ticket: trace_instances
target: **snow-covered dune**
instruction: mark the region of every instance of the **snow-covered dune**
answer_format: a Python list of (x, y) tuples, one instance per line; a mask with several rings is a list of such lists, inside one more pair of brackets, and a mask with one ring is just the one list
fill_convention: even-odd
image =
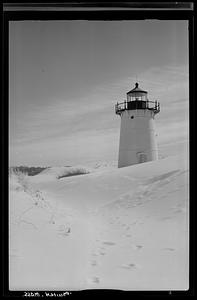
[[(189, 274), (188, 265), (188, 230), (189, 226), (188, 213), (189, 206), (188, 191), (188, 166), (183, 156), (173, 156), (161, 160), (118, 169), (101, 169), (82, 176), (61, 177), (58, 181), (55, 176), (48, 176), (47, 170), (33, 177), (17, 178), (13, 176), (10, 179), (10, 290), (26, 289), (36, 290), (103, 289), (146, 290), (183, 290), (188, 289), (188, 280)], [(62, 170), (56, 168), (55, 174), (60, 175)]]

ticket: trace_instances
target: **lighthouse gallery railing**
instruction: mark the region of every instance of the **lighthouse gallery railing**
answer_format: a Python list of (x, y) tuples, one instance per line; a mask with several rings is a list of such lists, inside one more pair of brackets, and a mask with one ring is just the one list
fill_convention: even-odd
[[(142, 101), (138, 100), (138, 101), (125, 101), (121, 103), (116, 102), (118, 103), (115, 106), (115, 113), (120, 115), (124, 110), (128, 110), (143, 109), (148, 109), (154, 111), (155, 114), (159, 112), (160, 110), (160, 103), (157, 101), (148, 101), (150, 100)], [(130, 106), (131, 102), (133, 103), (132, 107)], [(139, 104), (143, 104), (144, 105), (139, 105)]]

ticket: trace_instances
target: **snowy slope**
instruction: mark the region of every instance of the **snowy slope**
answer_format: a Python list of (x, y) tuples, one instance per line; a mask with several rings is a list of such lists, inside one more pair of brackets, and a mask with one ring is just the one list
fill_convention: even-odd
[(184, 290), (188, 288), (188, 229), (189, 225), (188, 214), (189, 207), (188, 198), (188, 166), (183, 156), (173, 156), (161, 160), (118, 169), (101, 169), (88, 174), (62, 178), (58, 180), (54, 177), (45, 177), (37, 175), (32, 177), (18, 178), (12, 176), (10, 180), (10, 289), (53, 290), (100, 289), (149, 290)]

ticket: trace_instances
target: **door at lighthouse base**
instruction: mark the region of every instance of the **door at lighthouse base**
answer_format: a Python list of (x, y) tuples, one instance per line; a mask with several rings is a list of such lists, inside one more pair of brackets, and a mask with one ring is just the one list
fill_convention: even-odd
[(145, 153), (139, 152), (137, 154), (138, 159), (138, 163), (143, 163), (147, 161), (147, 155)]

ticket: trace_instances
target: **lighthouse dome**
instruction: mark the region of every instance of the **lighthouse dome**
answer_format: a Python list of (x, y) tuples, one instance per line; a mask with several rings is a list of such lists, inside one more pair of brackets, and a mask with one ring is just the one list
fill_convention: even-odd
[(140, 96), (141, 96), (148, 93), (146, 92), (148, 91), (145, 91), (140, 88), (139, 89), (139, 85), (137, 82), (135, 85), (135, 89), (134, 87), (131, 91), (127, 92), (127, 96), (128, 95), (134, 96), (135, 93), (137, 97), (137, 95)]

